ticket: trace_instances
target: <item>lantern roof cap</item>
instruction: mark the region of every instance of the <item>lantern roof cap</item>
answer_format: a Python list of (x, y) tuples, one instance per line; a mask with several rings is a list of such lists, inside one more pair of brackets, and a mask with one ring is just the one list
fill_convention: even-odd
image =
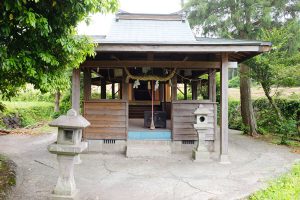
[(56, 119), (49, 123), (49, 126), (63, 128), (84, 128), (90, 125), (90, 122), (86, 120), (83, 116), (79, 115), (76, 110), (72, 109), (70, 109), (67, 113), (67, 115), (62, 115), (60, 116)]

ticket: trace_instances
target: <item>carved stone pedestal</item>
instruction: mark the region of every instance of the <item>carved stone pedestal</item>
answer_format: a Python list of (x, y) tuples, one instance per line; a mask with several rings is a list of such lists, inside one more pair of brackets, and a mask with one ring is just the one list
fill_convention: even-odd
[(57, 183), (55, 187), (51, 196), (51, 200), (67, 200), (76, 199), (76, 196), (78, 192), (78, 188), (77, 190), (74, 178), (74, 164), (75, 158), (72, 154), (71, 156), (67, 155), (57, 155), (57, 159), (59, 164), (59, 175)]

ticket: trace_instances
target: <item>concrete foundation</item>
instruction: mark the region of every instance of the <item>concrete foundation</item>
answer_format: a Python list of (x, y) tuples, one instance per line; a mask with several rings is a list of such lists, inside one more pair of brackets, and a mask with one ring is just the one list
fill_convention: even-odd
[[(115, 143), (104, 143), (104, 140), (87, 140), (88, 146), (88, 147), (85, 152), (86, 153), (111, 153), (126, 154), (128, 144), (131, 144), (131, 146), (135, 144), (137, 149), (138, 148), (143, 148), (148, 149), (147, 145), (152, 145), (156, 144), (162, 146), (162, 147), (158, 147), (163, 149), (166, 148), (165, 150), (170, 151), (170, 153), (175, 153), (190, 152), (197, 146), (197, 142), (195, 140), (194, 144), (185, 144), (181, 141), (163, 141), (141, 140), (115, 140)], [(206, 144), (209, 146), (213, 146), (213, 144)], [(207, 149), (214, 149), (214, 147), (213, 147)]]

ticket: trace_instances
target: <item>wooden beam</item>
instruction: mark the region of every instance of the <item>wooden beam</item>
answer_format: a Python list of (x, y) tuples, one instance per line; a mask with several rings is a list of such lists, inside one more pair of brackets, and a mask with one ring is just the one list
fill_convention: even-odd
[(197, 100), (198, 94), (197, 93), (197, 89), (198, 83), (194, 81), (191, 83), (192, 91), (192, 100)]
[(80, 69), (73, 69), (72, 76), (72, 109), (76, 110), (79, 115), (80, 113)]
[(166, 68), (202, 68), (206, 69), (211, 68), (220, 68), (221, 64), (221, 62), (209, 61), (135, 61), (102, 61), (92, 60), (88, 60), (81, 64), (81, 67), (106, 67), (104, 68), (113, 67), (145, 67)]
[(177, 100), (177, 75), (175, 74), (171, 80), (172, 84), (171, 89), (171, 95), (172, 101), (175, 100)]
[(101, 99), (106, 99), (106, 81), (103, 77), (101, 80)]
[[(122, 100), (128, 100), (128, 83), (126, 83), (126, 78), (124, 75), (122, 82)], [(124, 70), (123, 73), (124, 74), (125, 74)]]
[(187, 83), (184, 83), (184, 100), (187, 100)]
[(112, 82), (112, 99), (115, 99), (115, 84), (116, 83)]
[(228, 155), (228, 54), (223, 52), (222, 57), (221, 78), (221, 101), (220, 110), (221, 114), (220, 123), (220, 163), (225, 164), (226, 164), (230, 163)]
[(91, 80), (92, 82), (91, 75), (91, 70), (89, 69), (84, 69), (84, 99), (85, 101), (90, 100), (91, 96)]
[(270, 50), (270, 45), (262, 45), (258, 44), (252, 45), (206, 45), (192, 44), (194, 43), (188, 44), (155, 44), (151, 43), (137, 44), (127, 44), (107, 43), (102, 43), (94, 49), (97, 51), (102, 52), (106, 52), (110, 51), (115, 52), (187, 52), (206, 52), (204, 53), (211, 52), (240, 52), (238, 51), (245, 52), (264, 52)]
[(209, 98), (212, 102), (216, 102), (216, 70), (211, 70), (213, 69), (209, 70), (209, 77), (208, 75), (209, 83), (208, 81), (209, 88), (208, 90), (209, 94), (209, 96), (208, 94)]

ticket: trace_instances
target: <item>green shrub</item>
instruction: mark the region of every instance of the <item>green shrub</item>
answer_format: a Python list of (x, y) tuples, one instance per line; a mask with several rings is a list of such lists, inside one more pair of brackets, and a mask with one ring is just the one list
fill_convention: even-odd
[[(297, 118), (297, 111), (300, 110), (300, 100), (276, 99), (275, 100), (285, 119), (281, 122), (273, 111), (267, 99), (258, 99), (253, 102), (255, 114), (257, 121), (258, 132), (262, 134), (267, 134), (272, 133), (281, 136), (281, 143), (286, 143), (287, 138), (295, 136), (297, 133)], [(241, 115), (240, 108), (240, 102), (231, 100), (229, 102), (229, 128), (233, 129), (242, 130), (244, 131)]]
[(27, 88), (19, 92), (17, 96), (11, 98), (10, 101), (21, 101), (34, 102), (39, 101), (54, 102), (54, 95), (50, 93), (42, 93), (38, 90), (36, 90), (31, 88)]
[(240, 105), (239, 101), (236, 101), (232, 100), (230, 101), (229, 102), (228, 112), (229, 124), (229, 128), (238, 130), (242, 130), (243, 128), (242, 118), (241, 116)]
[[(1, 112), (0, 113), (0, 118), (8, 117), (11, 116), (15, 116), (19, 118), (21, 122), (21, 126), (23, 127), (33, 125), (37, 123), (43, 121), (51, 120), (54, 112), (54, 106), (52, 103), (46, 102), (3, 102), (6, 106), (6, 107), (5, 111)], [(2, 121), (2, 126), (4, 125)]]
[(240, 87), (240, 77), (238, 76), (233, 77), (230, 81), (229, 79), (229, 82), (228, 87), (231, 88), (236, 88)]
[(265, 189), (257, 192), (250, 196), (249, 200), (299, 200), (300, 198), (300, 164), (297, 164), (292, 168), (291, 172), (290, 172), (286, 174), (274, 181), (270, 182), (269, 186)]

